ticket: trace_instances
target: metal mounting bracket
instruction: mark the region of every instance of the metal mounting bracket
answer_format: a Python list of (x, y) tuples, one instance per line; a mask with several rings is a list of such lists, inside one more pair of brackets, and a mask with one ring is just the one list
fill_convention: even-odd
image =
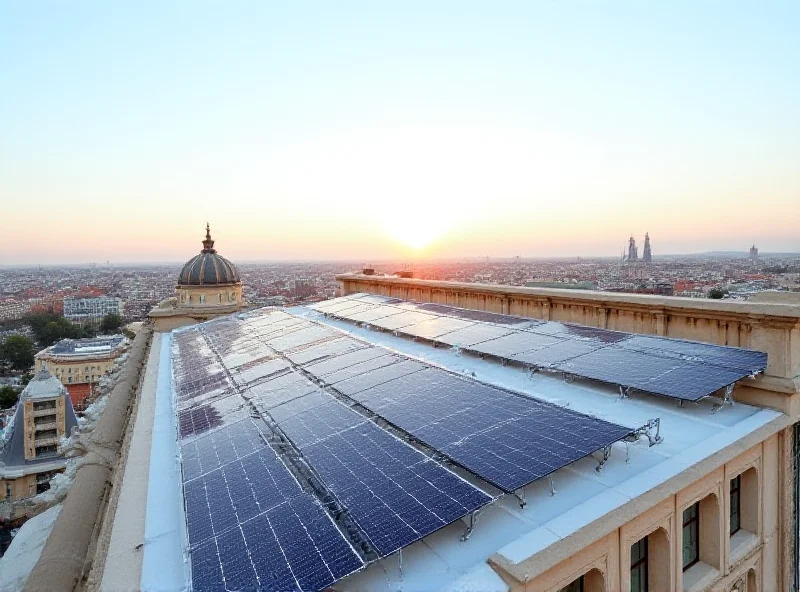
[(711, 413), (716, 413), (722, 410), (726, 404), (732, 407), (734, 406), (733, 391), (734, 393), (735, 383), (725, 387), (722, 402), (714, 405), (712, 407)]
[(553, 496), (557, 493), (556, 492), (552, 475), (548, 476), (550, 491), (550, 495)]
[(603, 456), (602, 460), (598, 461), (598, 465), (595, 469), (596, 473), (600, 473), (604, 465), (608, 460), (610, 456), (612, 447), (610, 445), (602, 448)]
[(567, 383), (573, 383), (575, 380), (575, 375), (564, 371), (563, 376), (563, 380)]
[(524, 508), (526, 504), (525, 494), (524, 489), (520, 489), (513, 492), (513, 495), (519, 500), (521, 509), (522, 508)]
[(480, 511), (481, 510), (476, 510), (471, 512), (469, 518), (469, 523), (464, 533), (461, 537), (461, 541), (464, 542), (468, 540), (473, 530), (477, 523)]
[(620, 394), (617, 400), (618, 401), (619, 401), (630, 398), (631, 388), (632, 387), (628, 387), (621, 385), (619, 385), (619, 392)]

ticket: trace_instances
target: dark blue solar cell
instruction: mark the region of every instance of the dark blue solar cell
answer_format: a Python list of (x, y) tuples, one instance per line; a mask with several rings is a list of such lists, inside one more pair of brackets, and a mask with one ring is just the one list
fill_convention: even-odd
[(216, 592), (226, 589), (223, 579), (221, 564), (218, 550), (214, 539), (210, 539), (194, 548), (191, 552), (192, 572), (192, 590), (195, 592)]

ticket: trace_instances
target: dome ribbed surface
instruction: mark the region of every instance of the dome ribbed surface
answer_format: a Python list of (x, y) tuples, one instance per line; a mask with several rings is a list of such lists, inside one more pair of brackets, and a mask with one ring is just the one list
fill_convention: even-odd
[(178, 279), (178, 285), (217, 285), (232, 284), (241, 282), (237, 268), (229, 261), (215, 252), (208, 252), (204, 251), (194, 257), (184, 265)]

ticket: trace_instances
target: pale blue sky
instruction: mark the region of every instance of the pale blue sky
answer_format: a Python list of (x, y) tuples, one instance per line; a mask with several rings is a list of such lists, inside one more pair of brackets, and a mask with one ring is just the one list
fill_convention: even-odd
[(800, 250), (800, 2), (282, 2), (0, 2), (0, 188), (5, 246), (0, 263), (179, 260), (197, 250), (206, 218), (211, 220), (221, 252), (234, 259), (489, 255), (610, 255), (618, 253), (630, 233), (652, 235), (655, 250), (669, 253), (722, 249)]

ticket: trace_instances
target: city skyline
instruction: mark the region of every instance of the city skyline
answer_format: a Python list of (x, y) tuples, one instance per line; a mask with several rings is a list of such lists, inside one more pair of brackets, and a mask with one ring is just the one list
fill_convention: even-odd
[(4, 92), (0, 97), (0, 186), (5, 244), (0, 265), (182, 261), (199, 249), (203, 226), (210, 220), (221, 253), (235, 261), (432, 259), (480, 257), (618, 257), (632, 230), (639, 241), (649, 231), (655, 256), (746, 249), (755, 243), (762, 252), (800, 252), (800, 177), (795, 156), (800, 153), (800, 76), (794, 66), (800, 57), (800, 41), (793, 32), (800, 15), (800, 4), (775, 2), (756, 6), (743, 3), (596, 6), (580, 4), (506, 4), (499, 8), (451, 3), (390, 6), (304, 4), (280, 7), (255, 4), (162, 6), (155, 4), (34, 7), (8, 4), (0, 21), (0, 51), (15, 58), (4, 67)]

